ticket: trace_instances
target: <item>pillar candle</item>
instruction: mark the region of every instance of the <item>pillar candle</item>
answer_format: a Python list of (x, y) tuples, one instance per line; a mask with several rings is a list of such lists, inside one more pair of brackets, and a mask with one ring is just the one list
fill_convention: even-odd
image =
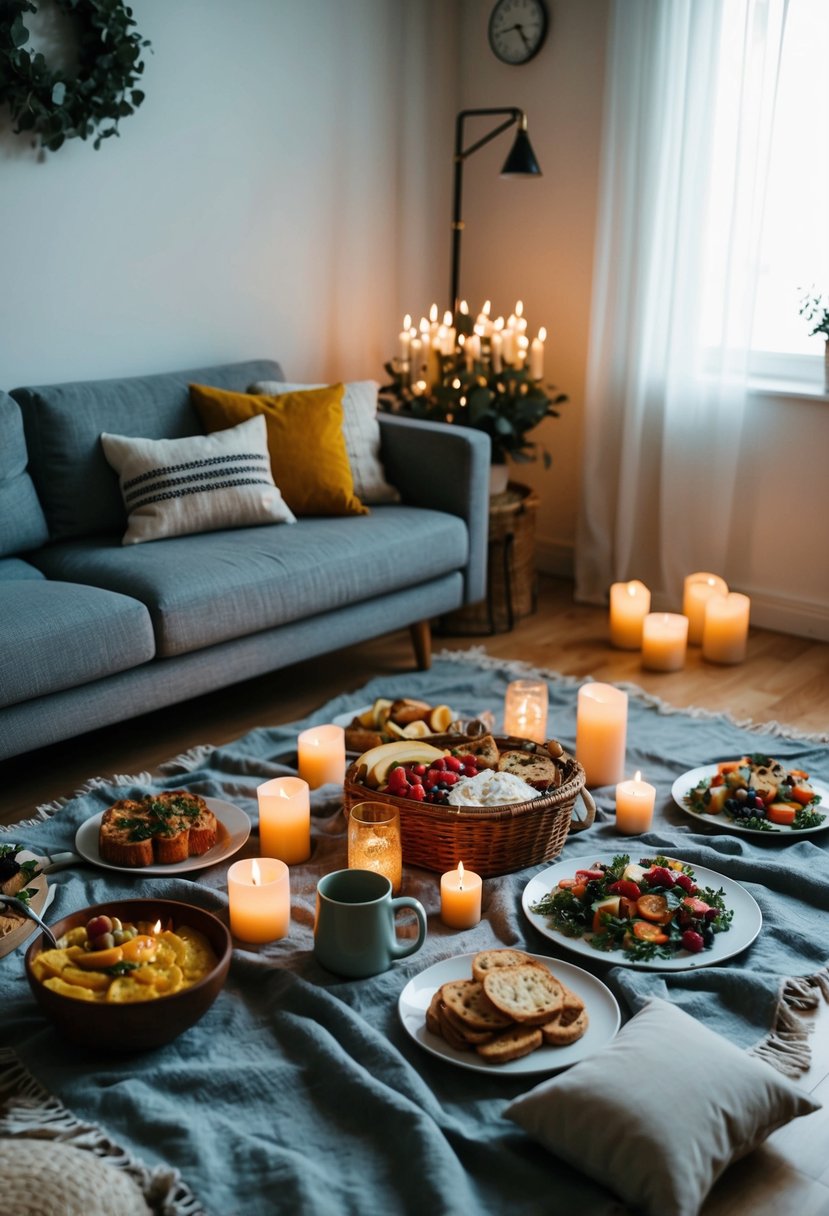
[(309, 785), (306, 781), (297, 777), (280, 777), (267, 781), (257, 787), (259, 814), (259, 832), (262, 851), (265, 856), (277, 858), (290, 865), (306, 861), (311, 854)]
[(479, 875), (465, 869), (460, 861), (457, 869), (443, 874), (440, 881), (441, 905), (441, 919), (448, 927), (458, 929), (472, 928), (481, 920), (482, 880)]
[(507, 687), (504, 704), (504, 730), (507, 735), (512, 735), (542, 743), (547, 740), (548, 694), (548, 686), (546, 681), (522, 679), (511, 682)]
[(587, 785), (594, 787), (618, 783), (624, 776), (628, 699), (625, 692), (610, 685), (590, 682), (579, 689), (577, 709), (576, 758), (585, 769)]
[(298, 735), (298, 764), (300, 777), (307, 782), (311, 790), (327, 783), (343, 784), (346, 769), (344, 728), (332, 724), (307, 729)]
[(633, 780), (628, 780), (618, 784), (616, 788), (616, 829), (623, 834), (639, 834), (649, 830), (651, 826), (655, 801), (655, 787), (641, 780), (641, 773), (637, 771)]
[(741, 663), (745, 659), (749, 623), (750, 601), (748, 596), (732, 592), (727, 595), (710, 598), (706, 604), (702, 643), (702, 655), (705, 660), (725, 664)]
[(404, 317), (403, 328), (399, 335), (399, 354), (400, 360), (404, 363), (408, 362), (409, 358), (411, 335), (410, 331), (411, 323), (411, 318), (409, 314)]
[(256, 943), (272, 942), (288, 935), (290, 920), (290, 895), (289, 870), (283, 861), (272, 858), (241, 859), (228, 868), (227, 877), (231, 933), (244, 942)]
[(650, 612), (651, 591), (639, 580), (613, 583), (610, 590), (610, 640), (614, 647), (633, 650), (640, 649), (642, 644), (642, 633), (645, 616)]
[(648, 670), (659, 671), (675, 671), (684, 668), (687, 648), (688, 620), (684, 615), (669, 613), (650, 613), (644, 618), (642, 642), (642, 666)]
[(530, 348), (530, 374), (532, 378), (537, 381), (542, 380), (544, 373), (543, 369), (544, 363), (544, 345), (546, 338), (546, 329), (541, 327), (536, 338), (532, 342)]
[(728, 594), (728, 586), (721, 577), (707, 572), (698, 572), (689, 575), (684, 579), (683, 613), (689, 620), (688, 643), (692, 645), (701, 645), (706, 605), (712, 595), (724, 596)]
[(490, 355), (492, 372), (497, 375), (501, 373), (502, 367), (502, 338), (500, 330), (494, 330), (491, 335), (490, 342)]

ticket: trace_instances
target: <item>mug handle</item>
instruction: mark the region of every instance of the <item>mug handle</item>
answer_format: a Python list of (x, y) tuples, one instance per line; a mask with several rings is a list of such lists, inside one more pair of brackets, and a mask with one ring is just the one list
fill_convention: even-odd
[(390, 951), (393, 959), (400, 959), (416, 952), (424, 943), (427, 932), (427, 922), (425, 910), (421, 903), (412, 897), (403, 896), (391, 899), (392, 920), (399, 909), (408, 908), (415, 912), (418, 923), (418, 935), (416, 940), (412, 941), (401, 942), (393, 927), (392, 940), (390, 944)]

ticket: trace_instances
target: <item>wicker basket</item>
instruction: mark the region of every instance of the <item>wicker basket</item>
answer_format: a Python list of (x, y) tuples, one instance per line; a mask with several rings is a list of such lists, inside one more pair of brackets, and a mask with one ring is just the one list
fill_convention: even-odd
[[(441, 873), (456, 868), (459, 862), (482, 877), (491, 877), (516, 871), (555, 858), (561, 851), (569, 831), (580, 831), (592, 826), (596, 807), (585, 786), (585, 772), (581, 765), (565, 752), (558, 759), (562, 780), (557, 788), (529, 802), (490, 807), (458, 807), (418, 802), (376, 790), (356, 781), (358, 765), (355, 761), (346, 772), (344, 787), (344, 812), (347, 818), (353, 805), (366, 801), (379, 801), (397, 807), (400, 814), (403, 862)], [(525, 740), (502, 736), (495, 738), (499, 748), (518, 748), (530, 751), (540, 750), (540, 746)], [(576, 800), (580, 795), (587, 810), (584, 818), (572, 818)], [(437, 738), (428, 740), (437, 746), (450, 745), (457, 749), (459, 742), (456, 736), (444, 743)]]

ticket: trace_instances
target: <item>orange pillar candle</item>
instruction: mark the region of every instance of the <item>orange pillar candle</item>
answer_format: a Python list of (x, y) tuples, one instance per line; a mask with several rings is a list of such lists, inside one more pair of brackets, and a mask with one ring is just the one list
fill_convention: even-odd
[(750, 608), (749, 596), (733, 592), (723, 597), (715, 597), (709, 600), (706, 606), (702, 644), (702, 655), (705, 660), (723, 664), (733, 664), (743, 662), (746, 653)]
[(701, 645), (702, 641), (705, 612), (708, 600), (713, 596), (724, 596), (728, 594), (728, 586), (721, 577), (707, 572), (697, 572), (687, 576), (684, 582), (683, 613), (688, 619), (688, 643), (692, 645)]
[(298, 765), (300, 777), (306, 781), (312, 790), (328, 783), (343, 784), (346, 770), (344, 729), (340, 726), (330, 724), (307, 729), (298, 735)]
[(262, 851), (265, 856), (279, 859), (289, 865), (305, 862), (311, 854), (309, 784), (299, 777), (286, 776), (270, 780), (256, 787), (259, 812), (259, 832)]
[(650, 613), (645, 619), (643, 628), (642, 651), (642, 666), (647, 669), (657, 671), (674, 671), (682, 669), (685, 664), (689, 621), (687, 617), (681, 614), (663, 613)]
[(651, 829), (655, 800), (655, 787), (641, 780), (641, 773), (637, 771), (634, 779), (619, 783), (616, 788), (616, 829), (623, 834), (640, 834)]
[(461, 929), (471, 928), (478, 924), (481, 918), (482, 888), (482, 878), (474, 872), (465, 869), (460, 861), (457, 869), (443, 874), (440, 881), (441, 907), (441, 921), (450, 928)]
[(290, 891), (288, 867), (280, 860), (272, 858), (242, 859), (230, 865), (227, 876), (231, 933), (240, 940), (251, 943), (273, 942), (288, 935), (290, 920)]
[(510, 682), (506, 690), (504, 708), (504, 733), (542, 743), (547, 739), (548, 687), (546, 681), (523, 679)]
[(599, 786), (613, 784), (621, 780), (624, 774), (628, 701), (627, 693), (613, 686), (600, 683), (591, 683), (581, 686), (578, 694), (576, 739), (576, 757), (585, 770), (587, 786)]
[(650, 610), (651, 598), (651, 591), (638, 579), (627, 582), (614, 583), (610, 590), (610, 643), (617, 648), (635, 650), (641, 648), (643, 623)]

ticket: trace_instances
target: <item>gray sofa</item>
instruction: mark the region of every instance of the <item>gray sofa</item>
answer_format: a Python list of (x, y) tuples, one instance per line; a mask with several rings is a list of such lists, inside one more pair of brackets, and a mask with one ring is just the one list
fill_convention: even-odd
[(480, 432), (380, 415), (381, 455), (387, 478), (401, 493), (400, 504), (372, 506), (367, 516), (301, 518), (293, 525), (268, 524), (122, 546), (126, 517), (116, 475), (103, 457), (101, 432), (152, 438), (177, 438), (205, 432), (188, 396), (191, 381), (240, 392), (259, 380), (283, 380), (280, 366), (268, 359), (178, 373), (22, 388), (0, 394), (0, 760), (407, 626), (412, 628), (421, 667), (428, 664), (428, 620), (484, 597), (488, 508), (489, 439)]

